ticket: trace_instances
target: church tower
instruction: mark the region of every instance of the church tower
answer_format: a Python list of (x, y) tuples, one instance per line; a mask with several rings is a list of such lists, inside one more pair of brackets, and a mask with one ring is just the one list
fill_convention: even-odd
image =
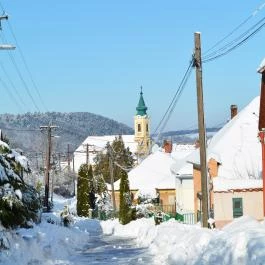
[(148, 155), (149, 153), (151, 141), (150, 138), (150, 122), (149, 117), (147, 114), (147, 108), (145, 104), (143, 96), (142, 87), (141, 88), (140, 96), (138, 104), (136, 108), (136, 114), (134, 117), (135, 139), (134, 137), (134, 141), (138, 143), (137, 152), (137, 153), (140, 159)]

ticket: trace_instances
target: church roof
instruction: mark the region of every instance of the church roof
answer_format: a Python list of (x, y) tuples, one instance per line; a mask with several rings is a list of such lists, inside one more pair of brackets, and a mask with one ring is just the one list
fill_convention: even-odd
[(137, 111), (136, 115), (145, 116), (147, 113), (146, 114), (147, 108), (144, 101), (143, 96), (142, 88), (141, 87), (140, 98), (138, 104), (136, 108)]

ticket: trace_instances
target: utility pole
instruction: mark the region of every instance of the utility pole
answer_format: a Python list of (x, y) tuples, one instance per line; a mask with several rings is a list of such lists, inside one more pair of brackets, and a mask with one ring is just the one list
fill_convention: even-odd
[(59, 170), (60, 173), (61, 171), (61, 154), (59, 151), (58, 156)]
[(89, 144), (86, 144), (86, 163), (88, 166), (89, 162)]
[(112, 202), (113, 206), (114, 214), (116, 213), (116, 205), (115, 196), (114, 185), (113, 168), (113, 154), (111, 148), (111, 146), (108, 147), (109, 155), (109, 167), (111, 180), (112, 196)]
[(39, 171), (38, 158), (38, 153), (36, 153), (36, 165), (37, 171)]
[(195, 45), (195, 49), (194, 62), (196, 69), (196, 75), (197, 97), (198, 123), (199, 127), (199, 131), (200, 153), (200, 163), (201, 179), (202, 201), (202, 223), (203, 227), (208, 227), (208, 217), (209, 213), (208, 198), (208, 178), (207, 174), (208, 172), (207, 168), (206, 155), (206, 138), (205, 129), (204, 114), (203, 95), (202, 72), (201, 48), (201, 43), (200, 34), (201, 33), (197, 32), (194, 35)]
[(72, 159), (73, 163), (72, 161), (73, 173), (73, 186), (74, 184), (73, 194), (75, 197), (76, 193), (76, 180), (75, 167), (74, 158), (74, 154), (73, 157), (73, 161)]
[(51, 156), (51, 146), (52, 140), (51, 142), (52, 133), (51, 135), (52, 129), (54, 129), (58, 127), (56, 126), (49, 125), (47, 126), (40, 126), (41, 131), (42, 130), (46, 130), (47, 132), (47, 142), (46, 161), (46, 166), (44, 182), (45, 184), (45, 193), (44, 204), (44, 208), (45, 206), (48, 213), (50, 209), (49, 202), (49, 186), (50, 176), (51, 162), (50, 164)]
[(68, 143), (67, 148), (67, 156), (68, 170), (68, 176), (70, 172), (70, 146)]
[(262, 74), (261, 79), (260, 99), (259, 122), (259, 127), (258, 125), (259, 133), (259, 138), (261, 143), (262, 157), (262, 169), (263, 189), (263, 215), (265, 218), (265, 64), (263, 61), (260, 67), (259, 66), (258, 73)]

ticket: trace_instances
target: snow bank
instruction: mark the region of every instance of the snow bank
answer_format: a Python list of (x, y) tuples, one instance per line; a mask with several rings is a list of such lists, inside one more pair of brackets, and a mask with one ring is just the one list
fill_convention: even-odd
[(117, 220), (101, 222), (103, 233), (107, 234), (111, 234), (119, 236), (135, 237), (139, 246), (149, 247), (150, 252), (154, 255), (154, 264), (190, 264), (198, 265), (219, 264), (227, 265), (248, 264), (265, 264), (265, 225), (260, 223), (253, 219), (245, 216), (237, 219), (233, 222), (225, 227), (221, 230), (211, 230), (203, 228), (197, 225), (185, 225), (179, 223), (173, 219), (160, 225), (155, 226), (153, 218), (145, 219), (140, 219), (132, 222), (124, 226), (119, 224)]
[[(75, 264), (68, 260), (71, 256), (76, 255), (78, 250), (82, 250), (87, 243), (91, 235), (102, 234), (102, 230), (99, 221), (85, 218), (76, 217), (74, 223), (69, 227), (64, 227), (61, 223), (60, 212), (65, 204), (71, 207), (73, 203), (73, 199), (65, 199), (56, 195), (54, 195), (56, 212), (50, 213), (44, 213), (42, 216), (42, 221), (39, 225), (35, 225), (30, 229), (6, 230), (0, 226), (0, 264), (11, 265), (17, 264), (22, 265), (38, 264), (39, 265), (57, 265), (61, 264), (66, 265), (71, 265)], [(1, 242), (4, 242), (7, 247), (4, 249)]]

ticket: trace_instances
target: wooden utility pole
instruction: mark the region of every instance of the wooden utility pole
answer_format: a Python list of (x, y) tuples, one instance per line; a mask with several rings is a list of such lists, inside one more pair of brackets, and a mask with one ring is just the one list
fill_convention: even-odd
[(113, 169), (113, 154), (111, 148), (111, 146), (108, 147), (109, 153), (109, 167), (111, 180), (112, 196), (112, 201), (114, 213), (116, 213), (116, 204), (115, 197), (114, 184)]
[(47, 126), (40, 126), (41, 131), (42, 130), (46, 130), (47, 132), (47, 142), (46, 161), (46, 165), (44, 182), (45, 184), (45, 194), (44, 203), (44, 207), (46, 207), (47, 213), (50, 209), (49, 200), (49, 186), (50, 176), (51, 162), (50, 164), (51, 158), (51, 147), (52, 143), (51, 139), (52, 135), (51, 133), (53, 128), (54, 129), (58, 127), (49, 125)]
[(68, 170), (68, 175), (70, 171), (70, 146), (68, 143), (67, 148), (67, 156)]
[(208, 173), (207, 167), (206, 156), (206, 138), (205, 129), (204, 114), (203, 95), (202, 72), (201, 50), (201, 46), (200, 33), (196, 32), (194, 35), (195, 45), (195, 49), (194, 62), (196, 69), (196, 75), (197, 97), (198, 123), (199, 127), (199, 131), (200, 153), (200, 165), (201, 179), (202, 201), (202, 223), (203, 227), (208, 227), (208, 217), (209, 213), (208, 204), (208, 177), (207, 173)]
[(86, 144), (86, 164), (89, 165), (89, 144)]
[(265, 218), (265, 64), (264, 61), (260, 67), (259, 66), (258, 73), (262, 74), (261, 79), (260, 99), (259, 121), (259, 136), (261, 144), (262, 150), (262, 169), (263, 189), (263, 215)]

